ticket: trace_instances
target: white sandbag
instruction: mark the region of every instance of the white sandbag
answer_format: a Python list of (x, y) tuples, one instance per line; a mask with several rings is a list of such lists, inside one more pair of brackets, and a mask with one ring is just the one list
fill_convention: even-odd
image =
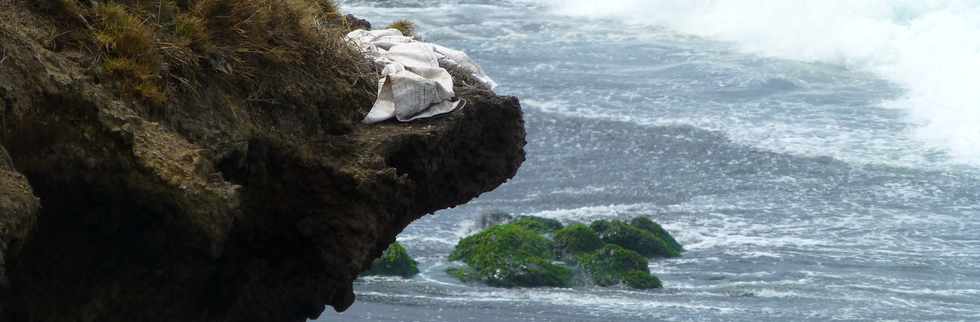
[(353, 41), (362, 49), (370, 47), (377, 47), (384, 50), (388, 50), (393, 46), (397, 44), (408, 43), (414, 42), (413, 38), (405, 36), (399, 31), (395, 29), (377, 30), (368, 31), (360, 29), (351, 32), (347, 35), (347, 39)]
[(362, 122), (370, 124), (381, 122), (393, 118), (405, 122), (439, 115), (451, 112), (459, 106), (459, 100), (452, 100), (455, 96), (452, 77), (445, 68), (450, 67), (457, 67), (472, 74), (477, 79), (492, 89), (497, 85), (463, 52), (432, 44), (416, 41), (410, 37), (405, 37), (397, 29), (371, 31), (357, 30), (348, 34), (347, 39), (359, 47), (365, 55), (384, 68), (379, 83), (378, 97), (372, 109)]
[(469, 73), (486, 87), (492, 90), (496, 89), (497, 83), (490, 78), (466, 53), (435, 44), (432, 44), (434, 51), (440, 56), (439, 59), (440, 65), (444, 67), (457, 67)]
[(378, 98), (363, 122), (369, 124), (381, 122), (393, 118), (403, 122), (429, 117), (451, 112), (456, 108), (459, 102), (450, 100), (454, 97), (451, 77), (444, 69), (437, 67), (427, 67), (417, 66), (410, 69), (399, 63), (392, 63), (386, 66), (379, 84)]

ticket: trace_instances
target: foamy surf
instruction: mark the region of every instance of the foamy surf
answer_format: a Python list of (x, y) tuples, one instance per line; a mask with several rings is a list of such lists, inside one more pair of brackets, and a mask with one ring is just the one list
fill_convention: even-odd
[(882, 102), (879, 107), (902, 109), (916, 126), (908, 135), (948, 153), (959, 161), (980, 164), (980, 100), (980, 36), (980, 3), (973, 1), (941, 0), (934, 1), (918, 0), (863, 1), (833, 0), (770, 1), (758, 0), (625, 0), (596, 1), (586, 0), (543, 0), (557, 13), (576, 16), (613, 18), (636, 24), (661, 26), (684, 33), (735, 43), (742, 51), (769, 56), (804, 61), (836, 64), (871, 72), (900, 85), (906, 92), (901, 98)]
[[(663, 321), (976, 320), (980, 312), (980, 228), (980, 173), (967, 154), (942, 137), (958, 136), (955, 122), (970, 120), (968, 113), (954, 121), (935, 116), (916, 117), (916, 110), (930, 105), (942, 113), (954, 113), (942, 104), (968, 101), (968, 92), (954, 86), (933, 90), (953, 74), (921, 64), (956, 63), (955, 56), (971, 57), (965, 48), (949, 48), (929, 62), (903, 48), (955, 24), (927, 19), (942, 12), (969, 15), (974, 5), (966, 2), (718, 1), (396, 0), (356, 2), (355, 12), (381, 25), (404, 17), (417, 21), (425, 39), (464, 49), (502, 83), (499, 93), (521, 97), (528, 129), (527, 160), (514, 180), (460, 208), (441, 211), (414, 222), (399, 237), (424, 273), (410, 280), (366, 279), (357, 282), (358, 301), (349, 313), (324, 316), (323, 321)], [(650, 260), (650, 270), (664, 281), (664, 290), (647, 291), (583, 286), (569, 289), (501, 289), (459, 282), (446, 273), (448, 255), (461, 238), (474, 232), (481, 213), (492, 211), (547, 217), (568, 223), (648, 215), (660, 222), (688, 249), (682, 258)], [(915, 97), (929, 98), (930, 104), (912, 102)], [(919, 79), (906, 73), (932, 73)], [(942, 132), (929, 127), (946, 122)], [(932, 48), (951, 45), (939, 40)], [(932, 130), (937, 138), (921, 136)]]

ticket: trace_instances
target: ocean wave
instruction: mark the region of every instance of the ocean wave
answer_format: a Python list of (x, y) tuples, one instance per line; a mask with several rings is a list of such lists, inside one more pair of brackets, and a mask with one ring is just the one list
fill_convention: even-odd
[(599, 2), (587, 0), (540, 0), (558, 14), (589, 17), (612, 18), (632, 23), (662, 26), (683, 33), (735, 43), (742, 51), (786, 59), (837, 64), (873, 73), (904, 88), (907, 92), (901, 98), (881, 103), (881, 107), (905, 110), (916, 127), (911, 135), (922, 142), (943, 150), (959, 161), (980, 164), (980, 107), (980, 91), (975, 88), (980, 82), (980, 18), (980, 2), (951, 0), (886, 0), (866, 1), (832, 0), (769, 1), (757, 0), (611, 0)]

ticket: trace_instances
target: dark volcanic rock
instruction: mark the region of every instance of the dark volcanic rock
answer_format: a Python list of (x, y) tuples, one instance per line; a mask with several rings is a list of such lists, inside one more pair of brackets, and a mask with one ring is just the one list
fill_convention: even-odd
[(359, 18), (351, 14), (345, 16), (346, 21), (352, 30), (357, 29), (372, 30), (372, 24), (368, 21), (364, 19)]
[[(280, 89), (273, 98), (254, 99), (240, 88), (213, 75), (208, 87), (188, 92), (163, 107), (150, 107), (122, 98), (90, 74), (77, 62), (83, 54), (59, 51), (53, 23), (5, 2), (0, 17), (0, 137), (20, 175), (5, 163), (0, 175), (0, 240), (9, 284), (0, 284), (0, 321), (301, 321), (319, 316), (326, 304), (343, 311), (353, 303), (352, 281), (373, 262), (408, 224), (426, 214), (467, 202), (511, 178), (524, 160), (525, 128), (518, 99), (489, 93), (463, 94), (469, 104), (462, 110), (444, 117), (407, 124), (361, 125), (354, 123), (371, 105), (364, 95), (336, 97), (334, 88), (313, 78), (267, 79), (263, 86)], [(333, 107), (353, 99), (365, 109), (356, 115), (343, 114)], [(370, 88), (353, 91), (371, 93)]]

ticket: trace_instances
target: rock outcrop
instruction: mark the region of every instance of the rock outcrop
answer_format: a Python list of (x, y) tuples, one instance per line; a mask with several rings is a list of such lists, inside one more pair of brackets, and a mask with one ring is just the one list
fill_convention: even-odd
[(28, 235), (37, 219), (39, 207), (38, 199), (33, 195), (32, 190), (24, 176), (14, 170), (14, 165), (4, 149), (0, 146), (0, 318), (8, 313), (10, 300), (10, 282), (6, 269), (7, 259), (16, 257), (25, 239)]
[[(466, 202), (512, 178), (524, 159), (525, 132), (519, 100), (471, 88), (457, 89), (468, 103), (464, 109), (444, 117), (407, 124), (357, 125), (370, 106), (371, 84), (352, 84), (355, 94), (335, 95), (336, 85), (322, 82), (299, 68), (263, 75), (271, 97), (250, 96), (238, 80), (223, 82), (221, 64), (212, 62), (219, 71), (196, 80), (205, 86), (176, 97), (163, 106), (152, 106), (117, 94), (113, 87), (86, 70), (83, 52), (62, 49), (60, 34), (52, 20), (26, 8), (28, 1), (0, 1), (0, 139), (11, 158), (0, 158), (0, 291), (0, 321), (301, 321), (319, 316), (326, 304), (343, 311), (353, 303), (352, 281), (376, 259), (408, 224), (424, 215)], [(353, 102), (364, 109), (350, 112), (333, 108)]]
[(376, 259), (369, 270), (361, 274), (363, 275), (394, 276), (399, 276), (405, 278), (410, 278), (420, 273), (417, 267), (417, 263), (408, 253), (406, 248), (398, 242), (395, 242), (390, 245), (380, 258)]
[[(481, 283), (496, 287), (565, 287), (591, 285), (604, 287), (622, 285), (636, 289), (663, 288), (662, 282), (648, 270), (648, 257), (678, 257), (683, 251), (682, 246), (661, 226), (649, 218), (641, 216), (633, 218), (630, 224), (620, 220), (598, 220), (589, 225), (577, 223), (565, 227), (559, 220), (530, 216), (521, 216), (511, 222), (494, 225), (459, 241), (448, 259), (461, 262), (459, 266), (452, 267), (446, 270), (448, 274), (465, 283)], [(508, 215), (491, 215), (482, 217), (488, 221), (492, 218), (513, 218)]]

